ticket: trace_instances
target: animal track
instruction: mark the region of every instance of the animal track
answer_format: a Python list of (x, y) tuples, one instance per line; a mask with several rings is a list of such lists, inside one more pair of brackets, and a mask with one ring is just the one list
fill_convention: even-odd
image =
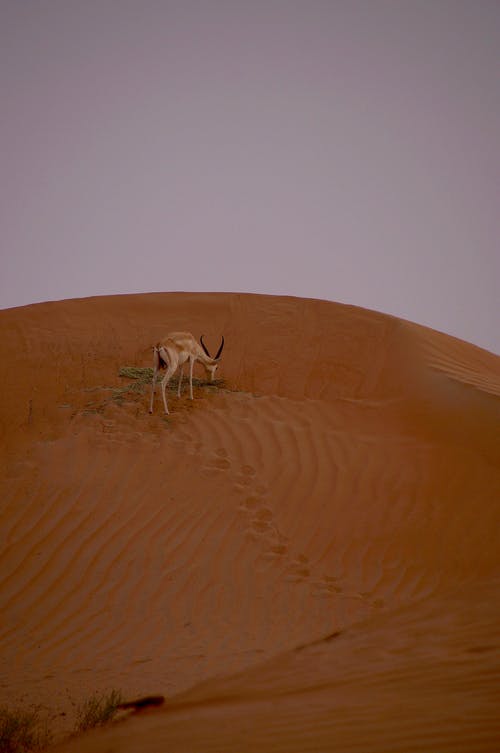
[(230, 462), (227, 458), (219, 457), (212, 462), (212, 466), (221, 470), (226, 470), (230, 468), (231, 466)]
[(269, 524), (265, 521), (262, 521), (257, 519), (252, 521), (252, 526), (256, 531), (260, 531), (264, 532), (265, 531), (269, 528)]
[(257, 519), (261, 521), (270, 521), (272, 518), (272, 511), (268, 508), (265, 507), (258, 510), (257, 509), (256, 515)]
[(250, 496), (245, 499), (245, 500), (242, 505), (242, 507), (246, 510), (251, 510), (255, 508), (256, 508), (259, 503), (259, 497), (255, 496)]
[(330, 597), (335, 594), (339, 594), (343, 593), (343, 589), (337, 585), (337, 578), (333, 576), (326, 575), (321, 579), (314, 582), (314, 595), (321, 597)]
[(276, 544), (272, 546), (271, 547), (271, 551), (273, 554), (280, 555), (280, 556), (285, 554), (288, 552), (288, 548), (286, 544)]
[(289, 566), (288, 571), (291, 576), (293, 576), (293, 579), (301, 580), (309, 577), (311, 573), (309, 565), (309, 561), (307, 557), (301, 554), (297, 556), (294, 560), (292, 560)]
[[(269, 508), (265, 507), (261, 507), (260, 509), (255, 509), (255, 507), (250, 509), (254, 510), (253, 515), (252, 522), (252, 526), (254, 530), (264, 532), (271, 530), (271, 522), (273, 517), (272, 512)], [(259, 501), (257, 497), (257, 503)]]
[(242, 489), (247, 486), (251, 485), (252, 481), (251, 477), (247, 476), (239, 476), (237, 479), (238, 483), (236, 487)]
[(231, 467), (231, 462), (227, 450), (222, 447), (218, 447), (215, 451), (211, 452), (206, 460), (201, 472), (204, 475), (209, 477), (217, 474), (221, 471), (228, 471)]

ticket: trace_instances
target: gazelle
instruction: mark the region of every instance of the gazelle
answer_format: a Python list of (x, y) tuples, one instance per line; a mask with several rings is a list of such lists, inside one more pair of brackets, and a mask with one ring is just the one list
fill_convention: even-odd
[(201, 346), (190, 332), (171, 332), (153, 348), (154, 352), (153, 377), (149, 412), (153, 413), (154, 394), (159, 370), (165, 368), (166, 372), (161, 382), (162, 395), (165, 413), (169, 413), (166, 397), (166, 388), (169, 380), (180, 367), (177, 396), (180, 397), (184, 363), (189, 360), (189, 367), (190, 399), (193, 399), (192, 379), (194, 363), (198, 361), (203, 365), (211, 381), (213, 381), (224, 345), (224, 336), (214, 359), (212, 358), (203, 341), (203, 335), (200, 339)]

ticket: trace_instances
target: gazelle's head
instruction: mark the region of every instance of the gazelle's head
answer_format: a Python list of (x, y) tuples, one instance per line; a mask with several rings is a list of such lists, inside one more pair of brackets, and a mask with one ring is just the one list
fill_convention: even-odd
[(209, 377), (210, 381), (213, 381), (220, 361), (224, 345), (224, 336), (222, 336), (222, 340), (216, 355), (213, 359), (203, 341), (203, 334), (200, 338), (200, 343), (203, 349), (209, 360), (206, 362), (202, 362)]

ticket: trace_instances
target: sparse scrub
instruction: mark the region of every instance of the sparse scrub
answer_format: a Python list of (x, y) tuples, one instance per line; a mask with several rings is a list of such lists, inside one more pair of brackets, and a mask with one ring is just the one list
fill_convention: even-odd
[(95, 693), (76, 707), (76, 731), (81, 732), (104, 724), (111, 720), (117, 711), (117, 707), (124, 699), (121, 691), (113, 689), (111, 691), (99, 694)]
[(150, 367), (146, 367), (142, 368), (140, 367), (126, 366), (120, 368), (119, 372), (119, 376), (131, 379), (138, 380), (145, 383), (150, 383), (152, 379), (153, 373), (153, 369)]
[(47, 721), (41, 717), (40, 709), (35, 708), (31, 710), (17, 709), (10, 709), (6, 707), (0, 707), (0, 753), (27, 753), (31, 751), (40, 751), (49, 745), (52, 740), (52, 736), (47, 727)]
[[(121, 400), (128, 394), (144, 394), (147, 387), (151, 384), (154, 370), (150, 367), (133, 367), (125, 366), (120, 368), (119, 372), (119, 376), (133, 381), (132, 383), (123, 388), (118, 388), (113, 390), (113, 398), (116, 400)], [(200, 387), (221, 388), (225, 386), (224, 380), (219, 379), (212, 382), (202, 379), (193, 378), (193, 386)], [(168, 384), (168, 389), (172, 392), (177, 391), (178, 383), (178, 377), (173, 377)]]

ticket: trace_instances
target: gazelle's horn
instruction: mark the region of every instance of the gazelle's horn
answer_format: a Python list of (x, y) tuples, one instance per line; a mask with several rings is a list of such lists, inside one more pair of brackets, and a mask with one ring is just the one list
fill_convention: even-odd
[(206, 355), (210, 358), (211, 358), (210, 354), (208, 350), (203, 341), (203, 334), (200, 338), (200, 343)]
[(221, 344), (218, 350), (214, 360), (217, 360), (221, 355), (224, 345), (224, 336), (222, 336), (222, 339)]

